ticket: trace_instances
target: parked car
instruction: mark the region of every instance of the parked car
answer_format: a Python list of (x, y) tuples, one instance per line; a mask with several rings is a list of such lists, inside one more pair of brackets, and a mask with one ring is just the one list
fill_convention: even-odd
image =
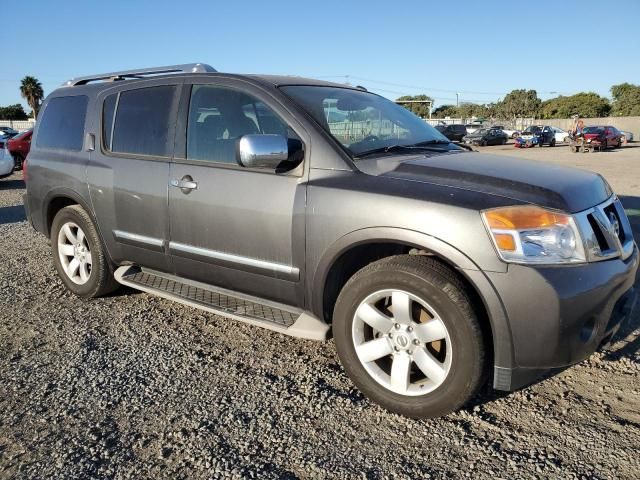
[(621, 132), (611, 126), (588, 126), (583, 129), (584, 139), (589, 143), (596, 143), (600, 144), (602, 148), (606, 148), (610, 147), (617, 148), (621, 147), (623, 141)]
[(3, 136), (11, 138), (19, 134), (20, 133), (16, 130), (10, 127), (6, 126), (0, 126), (0, 136)]
[(482, 128), (484, 128), (482, 123), (472, 123), (470, 124), (466, 124), (465, 126), (467, 134), (473, 133), (478, 130)]
[(8, 140), (8, 149), (15, 161), (15, 168), (19, 170), (21, 169), (24, 161), (29, 153), (33, 129), (30, 129)]
[(554, 136), (556, 143), (564, 143), (568, 144), (570, 140), (570, 137), (569, 132), (566, 131), (557, 127), (551, 127), (552, 130), (554, 134)]
[(634, 137), (632, 132), (628, 131), (623, 131), (616, 129), (619, 133), (621, 137), (621, 141), (624, 143), (629, 143), (634, 141)]
[(447, 138), (452, 141), (461, 141), (467, 133), (466, 125), (458, 124), (451, 124), (449, 125), (437, 125), (435, 128)]
[(0, 178), (4, 178), (12, 174), (14, 169), (14, 161), (7, 148), (6, 141), (1, 139), (0, 140)]
[(521, 134), (521, 131), (519, 130), (508, 128), (502, 125), (496, 125), (491, 128), (496, 128), (501, 130), (510, 138), (514, 139)]
[(525, 148), (533, 146), (537, 146), (541, 147), (546, 144), (553, 147), (556, 143), (554, 132), (552, 130), (550, 126), (537, 125), (535, 126), (531, 126), (524, 130), (521, 135), (516, 138), (515, 143), (515, 148)]
[(466, 135), (463, 139), (463, 143), (482, 146), (493, 145), (503, 145), (507, 143), (508, 137), (504, 131), (496, 128), (479, 129), (471, 134)]
[[(368, 397), (391, 411), (412, 417), (438, 416), (457, 409), (476, 394), (488, 371), (497, 390), (515, 390), (536, 380), (541, 374), (582, 361), (610, 339), (635, 304), (634, 284), (639, 255), (625, 210), (607, 182), (599, 174), (557, 165), (466, 151), (395, 102), (356, 87), (296, 77), (223, 74), (202, 63), (109, 73), (71, 80), (45, 98), (27, 162), (25, 208), (30, 224), (51, 240), (53, 262), (68, 291), (90, 299), (113, 291), (119, 283), (209, 312), (293, 336), (319, 340), (333, 336), (340, 361), (356, 386)], [(348, 118), (366, 115), (374, 121), (346, 135), (344, 125), (326, 120), (327, 104)]]

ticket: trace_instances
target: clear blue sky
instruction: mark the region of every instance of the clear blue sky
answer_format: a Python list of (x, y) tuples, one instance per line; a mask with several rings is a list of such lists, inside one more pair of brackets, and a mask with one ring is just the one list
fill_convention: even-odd
[(295, 74), (344, 82), (347, 74), (350, 81), (391, 98), (404, 94), (426, 93), (435, 98), (437, 104), (454, 103), (457, 91), (462, 101), (494, 102), (514, 88), (535, 88), (542, 98), (588, 90), (607, 96), (611, 85), (623, 82), (640, 83), (640, 0), (528, 1), (351, 1), (347, 0), (291, 1), (161, 1), (157, 0), (69, 1), (3, 0), (2, 12), (0, 76), (0, 106), (20, 102), (19, 81), (25, 74), (39, 77), (47, 94), (70, 77), (129, 68), (201, 61), (227, 72)]

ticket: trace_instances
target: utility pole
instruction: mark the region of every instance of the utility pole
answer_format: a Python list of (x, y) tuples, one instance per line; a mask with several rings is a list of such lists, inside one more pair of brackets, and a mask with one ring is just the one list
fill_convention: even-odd
[(457, 93), (456, 94), (456, 106), (459, 106), (459, 95), (461, 94)]

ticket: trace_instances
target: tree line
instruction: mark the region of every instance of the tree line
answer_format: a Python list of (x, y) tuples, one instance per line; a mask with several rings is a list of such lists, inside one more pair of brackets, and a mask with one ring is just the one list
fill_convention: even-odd
[[(522, 117), (532, 117), (545, 119), (568, 118), (577, 114), (584, 118), (590, 118), (612, 116), (640, 116), (640, 85), (623, 83), (611, 87), (611, 100), (591, 92), (583, 92), (568, 96), (560, 96), (544, 101), (538, 97), (536, 90), (517, 89), (512, 91), (500, 101), (494, 103), (482, 104), (464, 102), (459, 105), (442, 105), (432, 111), (432, 118), (467, 118), (476, 117), (480, 118), (511, 119)], [(32, 76), (26, 76), (21, 80), (20, 93), (32, 110), (29, 115), (20, 104), (0, 107), (0, 120), (27, 120), (29, 116), (36, 117), (45, 95), (40, 81)], [(416, 103), (407, 103), (405, 107), (422, 117), (429, 116), (429, 108), (426, 104)], [(422, 94), (413, 96), (401, 96), (398, 101), (416, 100), (433, 101), (428, 95)]]
[[(519, 89), (511, 91), (500, 101), (494, 103), (482, 104), (465, 102), (458, 105), (442, 105), (432, 111), (432, 118), (469, 118), (473, 117), (499, 119), (512, 119), (520, 117), (532, 117), (544, 119), (567, 118), (577, 114), (584, 118), (591, 118), (613, 116), (640, 116), (640, 86), (628, 83), (611, 86), (611, 100), (592, 92), (583, 92), (568, 96), (560, 96), (544, 101), (538, 97), (536, 90)], [(428, 117), (428, 107), (424, 104), (404, 104), (405, 107), (422, 117)], [(430, 96), (422, 95), (398, 97), (398, 101), (415, 100), (431, 100)]]

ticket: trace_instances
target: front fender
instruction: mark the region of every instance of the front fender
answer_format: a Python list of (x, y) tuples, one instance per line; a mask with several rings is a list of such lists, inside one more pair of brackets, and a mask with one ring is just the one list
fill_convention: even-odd
[(462, 252), (440, 239), (417, 231), (390, 227), (372, 227), (354, 231), (341, 237), (325, 250), (315, 270), (308, 294), (311, 301), (311, 310), (321, 318), (324, 318), (323, 296), (327, 278), (332, 266), (341, 256), (352, 248), (369, 243), (396, 243), (410, 246), (428, 251), (443, 259), (465, 277), (478, 294), (484, 305), (491, 326), (494, 350), (494, 364), (506, 368), (513, 366), (513, 349), (511, 331), (506, 313), (501, 300), (490, 280), (474, 262)]

